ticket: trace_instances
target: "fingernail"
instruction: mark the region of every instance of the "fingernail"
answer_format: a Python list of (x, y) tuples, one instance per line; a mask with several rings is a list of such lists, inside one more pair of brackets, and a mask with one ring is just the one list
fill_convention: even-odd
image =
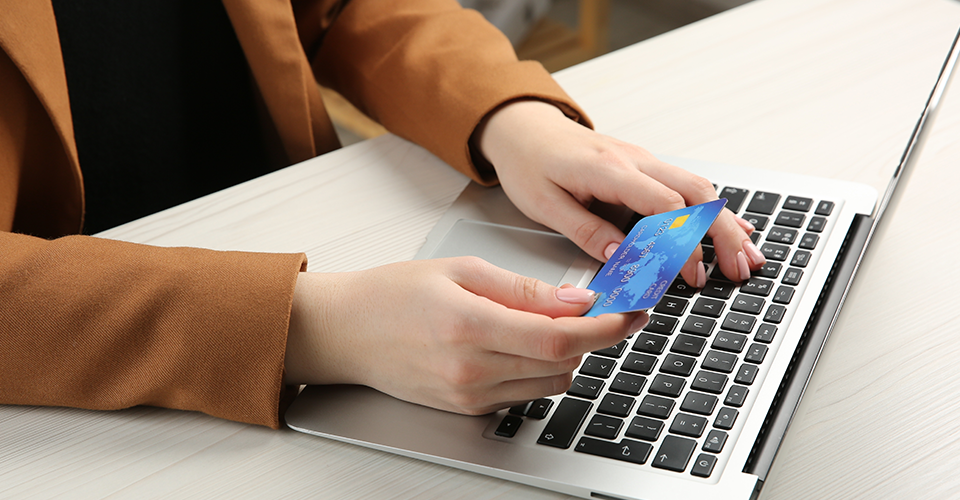
[(697, 288), (701, 289), (705, 287), (706, 283), (706, 275), (705, 268), (702, 261), (698, 262), (697, 269), (696, 284)]
[(747, 220), (737, 216), (737, 221), (740, 226), (748, 233), (755, 231), (755, 226)]
[(630, 326), (629, 330), (631, 334), (638, 332), (642, 329), (648, 324), (649, 320), (649, 316), (645, 313), (641, 312), (633, 321)]
[(556, 296), (560, 301), (573, 304), (594, 304), (596, 297), (596, 293), (589, 289), (575, 288), (561, 288), (556, 290)]
[(604, 253), (604, 257), (609, 260), (611, 257), (616, 251), (619, 246), (619, 243), (611, 243), (605, 248)]
[(742, 251), (737, 254), (738, 269), (741, 281), (745, 281), (750, 278), (751, 272), (746, 257)]
[(751, 240), (748, 239), (744, 241), (742, 246), (748, 257), (751, 262), (756, 266), (761, 265), (766, 262), (766, 260), (762, 252), (755, 246)]

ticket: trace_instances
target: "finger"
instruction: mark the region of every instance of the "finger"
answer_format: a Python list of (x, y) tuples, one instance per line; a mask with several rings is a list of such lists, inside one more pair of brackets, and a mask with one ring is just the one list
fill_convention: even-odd
[(706, 283), (706, 272), (702, 258), (702, 251), (699, 244), (697, 248), (681, 269), (680, 273), (687, 284), (699, 289), (704, 287)]
[(724, 208), (708, 232), (714, 242), (714, 246), (720, 268), (724, 275), (735, 281), (744, 281), (749, 279), (752, 271), (760, 268), (766, 260), (763, 255), (750, 239), (738, 220), (743, 220)]
[(564, 316), (581, 316), (592, 307), (596, 297), (595, 293), (589, 290), (571, 287), (559, 288), (530, 277), (523, 276), (503, 269), (476, 258), (452, 259), (451, 265), (450, 278), (464, 289), (513, 310), (539, 314), (553, 318)]
[(567, 373), (554, 376), (538, 378), (509, 380), (492, 387), (484, 393), (460, 402), (459, 406), (451, 409), (456, 412), (471, 415), (481, 415), (491, 413), (501, 409), (529, 402), (541, 398), (566, 392), (570, 387), (573, 374)]

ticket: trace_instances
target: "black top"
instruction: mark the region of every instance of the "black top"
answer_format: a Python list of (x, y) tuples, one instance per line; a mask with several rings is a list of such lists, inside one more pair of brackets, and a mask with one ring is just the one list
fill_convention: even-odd
[(78, 152), (86, 195), (85, 234), (95, 233), (267, 173), (268, 169), (250, 72), (234, 30), (221, 3), (216, 0), (53, 0), (63, 55)]

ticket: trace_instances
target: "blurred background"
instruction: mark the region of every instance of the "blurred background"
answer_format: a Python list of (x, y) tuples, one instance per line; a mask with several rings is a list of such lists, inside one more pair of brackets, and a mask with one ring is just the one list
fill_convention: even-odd
[[(475, 9), (506, 34), (514, 45), (520, 58), (540, 61), (549, 71), (553, 72), (719, 13), (746, 3), (751, 0), (459, 0), (464, 7)], [(342, 143), (347, 145), (386, 133), (380, 125), (366, 117), (333, 91), (322, 89), (323, 97)]]

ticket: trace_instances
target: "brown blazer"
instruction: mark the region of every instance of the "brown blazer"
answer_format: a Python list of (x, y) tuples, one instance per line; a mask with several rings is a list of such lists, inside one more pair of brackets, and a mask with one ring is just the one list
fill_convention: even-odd
[[(225, 418), (278, 428), (286, 334), (294, 285), (306, 262), (303, 255), (224, 252), (187, 248), (158, 248), (76, 235), (82, 227), (84, 194), (54, 13), (48, 0), (0, 0), (0, 199), (0, 403), (111, 409), (147, 405), (199, 411)], [(502, 103), (519, 98), (541, 99), (558, 105), (569, 117), (586, 122), (584, 116), (538, 63), (518, 62), (508, 41), (474, 12), (462, 10), (454, 0), (382, 1), (285, 0), (223, 0), (246, 56), (286, 163), (298, 162), (340, 147), (317, 88), (317, 80), (339, 91), (396, 134), (423, 145), (458, 170), (484, 183), (495, 181), (481, 175), (472, 163), (468, 138), (483, 117)]]

